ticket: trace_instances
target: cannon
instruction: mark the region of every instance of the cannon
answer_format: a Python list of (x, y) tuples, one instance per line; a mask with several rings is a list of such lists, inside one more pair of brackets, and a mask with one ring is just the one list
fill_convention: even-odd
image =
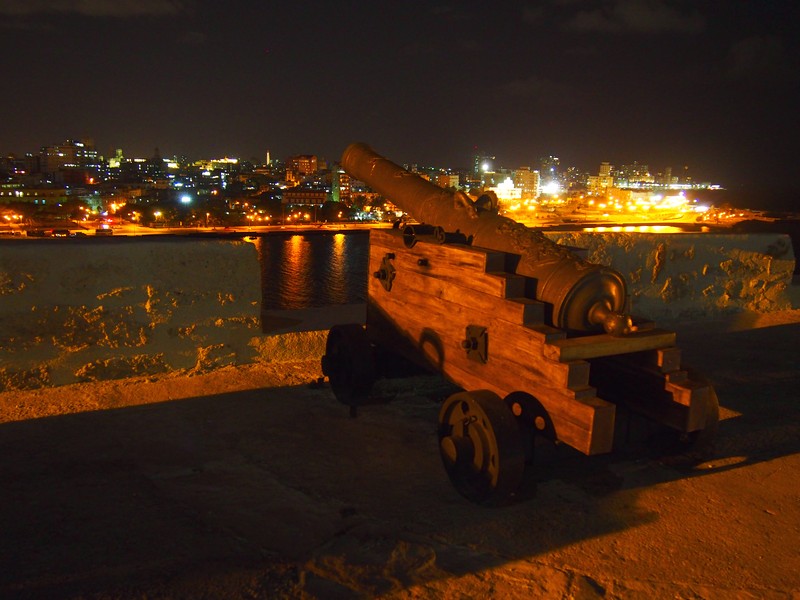
[(554, 244), (540, 232), (498, 214), (496, 197), (488, 193), (477, 197), (444, 189), (400, 167), (359, 142), (345, 149), (341, 162), (346, 172), (386, 197), (418, 222), (389, 230), (371, 230), (366, 324), (340, 324), (330, 329), (321, 366), (337, 399), (350, 407), (352, 416), (368, 399), (375, 382), (402, 362), (436, 371), (462, 390), (449, 396), (441, 406), (438, 421), (439, 454), (451, 482), (464, 497), (481, 504), (501, 504), (514, 496), (537, 444), (544, 440), (566, 444), (589, 456), (612, 451), (618, 408), (638, 414), (670, 429), (686, 441), (690, 456), (705, 457), (712, 447), (719, 406), (712, 385), (682, 365), (675, 334), (629, 314), (625, 277), (612, 268), (587, 262), (570, 249)]

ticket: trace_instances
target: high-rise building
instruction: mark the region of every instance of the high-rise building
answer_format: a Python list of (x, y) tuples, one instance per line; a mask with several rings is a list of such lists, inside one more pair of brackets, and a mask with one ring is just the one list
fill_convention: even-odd
[(486, 155), (476, 154), (474, 158), (473, 175), (480, 179), (482, 173), (494, 170), (494, 163), (495, 157)]
[(351, 189), (351, 177), (342, 169), (337, 169), (332, 173), (331, 188), (331, 194), (333, 202), (342, 202), (349, 204), (352, 196)]
[(614, 179), (613, 174), (614, 168), (609, 162), (601, 162), (597, 176), (589, 176), (587, 179), (587, 188), (590, 193), (599, 194), (606, 194), (610, 188), (612, 188), (614, 184)]
[(52, 176), (56, 176), (65, 169), (97, 170), (99, 166), (98, 156), (92, 140), (66, 140), (63, 144), (43, 147), (40, 152), (42, 172)]
[(648, 164), (639, 164), (637, 160), (630, 164), (621, 166), (615, 178), (617, 186), (626, 187), (640, 187), (653, 184), (655, 180), (654, 176), (650, 174)]
[(58, 145), (44, 147), (40, 149), (41, 171), (44, 176), (56, 182), (69, 185), (80, 186), (97, 181), (101, 168), (101, 164), (92, 140), (67, 140), (63, 143)]
[(550, 184), (561, 181), (560, 159), (552, 155), (547, 156), (539, 159), (541, 178), (545, 184)]
[(540, 193), (540, 176), (539, 172), (528, 167), (522, 167), (514, 171), (514, 185), (521, 190), (521, 199), (533, 199), (538, 197)]

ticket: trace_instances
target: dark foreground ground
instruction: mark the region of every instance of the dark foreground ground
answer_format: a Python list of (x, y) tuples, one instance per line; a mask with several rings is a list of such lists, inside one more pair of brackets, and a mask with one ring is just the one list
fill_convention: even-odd
[(0, 393), (0, 598), (528, 598), (799, 598), (800, 590), (800, 311), (679, 329), (679, 342), (687, 361), (713, 379), (723, 408), (716, 458), (688, 471), (667, 467), (634, 442), (606, 456), (587, 458), (560, 447), (539, 457), (516, 504), (498, 509), (477, 508), (464, 500), (452, 489), (440, 465), (435, 434), (438, 399), (446, 387), (433, 377), (388, 384), (383, 392), (394, 401), (364, 408), (354, 420), (326, 389), (306, 385), (320, 375), (316, 362), (228, 369), (202, 376), (90, 384), (34, 392)]

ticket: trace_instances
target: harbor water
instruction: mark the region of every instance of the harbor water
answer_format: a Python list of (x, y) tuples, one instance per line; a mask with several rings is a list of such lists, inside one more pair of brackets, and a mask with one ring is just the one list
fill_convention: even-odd
[(369, 244), (369, 231), (337, 232), (311, 231), (291, 234), (271, 234), (258, 237), (256, 241), (262, 273), (262, 308), (267, 309), (293, 310), (321, 306), (366, 302), (366, 292)]

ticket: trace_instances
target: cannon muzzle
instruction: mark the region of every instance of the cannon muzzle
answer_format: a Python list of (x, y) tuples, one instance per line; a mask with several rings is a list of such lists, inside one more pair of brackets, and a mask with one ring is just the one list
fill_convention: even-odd
[(631, 331), (631, 319), (625, 312), (627, 297), (625, 280), (616, 270), (600, 265), (586, 262), (567, 249), (552, 242), (540, 232), (498, 214), (496, 205), (486, 196), (474, 200), (464, 193), (443, 189), (395, 164), (362, 143), (353, 143), (345, 149), (341, 162), (346, 172), (386, 197), (416, 220), (448, 234), (454, 239), (463, 239), (474, 246), (520, 256), (514, 272), (536, 280), (535, 298), (552, 306), (552, 325), (573, 332), (594, 332), (602, 330), (613, 335), (623, 335)]

